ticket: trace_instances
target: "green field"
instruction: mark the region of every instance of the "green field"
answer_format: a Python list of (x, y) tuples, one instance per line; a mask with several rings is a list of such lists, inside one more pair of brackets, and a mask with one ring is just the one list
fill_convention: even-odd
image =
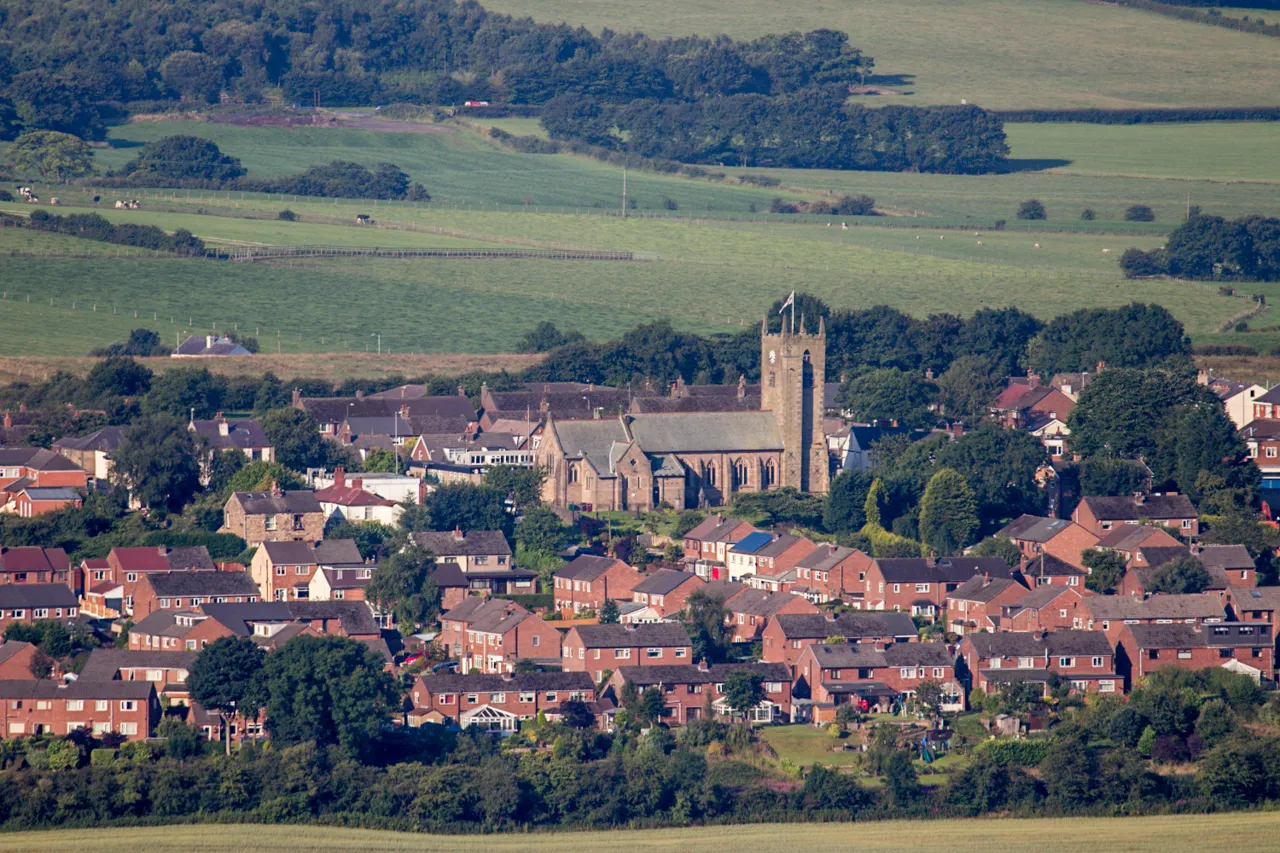
[(1204, 853), (1237, 853), (1242, 850), (1272, 850), (1280, 827), (1280, 812), (1259, 812), (1215, 815), (1110, 818), (901, 821), (816, 825), (744, 825), (683, 829), (472, 836), (440, 836), (301, 826), (181, 825), (170, 827), (61, 831), (0, 835), (0, 851), (56, 853), (136, 853), (238, 853), (247, 849), (264, 853), (455, 853), (461, 849), (477, 853), (547, 853), (611, 850), (626, 853), (686, 853), (690, 850), (801, 850), (807, 853), (913, 853), (923, 848), (925, 836), (952, 853), (1016, 853), (1033, 848), (1041, 853), (1075, 853), (1098, 850), (1132, 853), (1160, 853), (1178, 847)]
[[(1035, 108), (1257, 105), (1277, 102), (1280, 89), (1280, 53), (1274, 39), (1083, 0), (860, 0), (853, 2), (818, 0), (793, 5), (761, 0), (688, 3), (683, 0), (489, 0), (487, 7), (548, 22), (562, 21), (621, 32), (642, 31), (652, 35), (728, 34), (745, 39), (767, 33), (829, 28), (848, 32), (851, 43), (876, 58), (877, 85), (909, 95), (868, 99), (875, 103), (959, 103), (962, 98), (988, 108)], [(1276, 13), (1260, 13), (1271, 21)]]

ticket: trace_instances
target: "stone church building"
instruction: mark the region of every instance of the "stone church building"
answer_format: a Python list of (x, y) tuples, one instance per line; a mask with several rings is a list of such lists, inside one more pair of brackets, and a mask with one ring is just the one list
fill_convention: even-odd
[(798, 333), (785, 327), (775, 335), (762, 324), (760, 411), (686, 411), (675, 413), (627, 413), (584, 420), (548, 420), (537, 454), (537, 464), (548, 472), (543, 499), (559, 507), (590, 505), (595, 510), (650, 510), (663, 502), (678, 509), (727, 504), (735, 492), (787, 487), (824, 494), (830, 485), (828, 453), (822, 429), (825, 352), (825, 329), (821, 319), (816, 334), (806, 333), (802, 317)]

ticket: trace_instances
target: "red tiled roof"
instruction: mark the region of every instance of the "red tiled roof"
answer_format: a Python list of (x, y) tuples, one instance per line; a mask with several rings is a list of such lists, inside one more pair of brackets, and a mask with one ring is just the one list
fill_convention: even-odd
[(171, 568), (164, 546), (157, 547), (119, 547), (111, 549), (123, 571), (138, 572), (169, 572)]
[(342, 506), (379, 506), (388, 507), (395, 506), (394, 502), (354, 486), (341, 486), (336, 485), (316, 491), (315, 496), (318, 501), (336, 504)]
[(0, 549), (0, 571), (31, 571), (70, 570), (70, 560), (62, 548), (52, 548), (46, 549), (33, 546), (22, 546)]

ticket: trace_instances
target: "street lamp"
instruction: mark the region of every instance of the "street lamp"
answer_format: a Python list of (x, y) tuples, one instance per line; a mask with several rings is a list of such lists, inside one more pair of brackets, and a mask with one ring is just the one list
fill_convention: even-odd
[(378, 353), (380, 356), (381, 346), (381, 337), (380, 333), (374, 333), (370, 335), (377, 338), (378, 344), (377, 343), (378, 349)]

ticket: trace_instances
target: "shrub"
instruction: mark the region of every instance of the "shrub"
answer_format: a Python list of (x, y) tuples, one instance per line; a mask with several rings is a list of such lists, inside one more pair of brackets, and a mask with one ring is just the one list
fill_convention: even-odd
[(117, 750), (113, 749), (99, 748), (91, 750), (90, 757), (90, 764), (93, 766), (109, 766), (114, 763), (117, 757)]
[(1085, 221), (1093, 221), (1096, 217), (1095, 211), (1091, 208), (1087, 208), (1082, 211), (1080, 218)]
[(675, 200), (670, 198), (665, 198), (663, 204), (664, 208), (670, 211), (674, 211), (678, 210), (678, 204)]
[(297, 215), (291, 210), (286, 208), (278, 213), (277, 218), (278, 220), (283, 221), (293, 222), (297, 220)]
[(7, 190), (0, 189), (0, 202), (13, 202), (14, 198), (12, 194)]
[(1124, 216), (1125, 221), (1144, 222), (1150, 222), (1155, 221), (1154, 211), (1149, 206), (1143, 205), (1133, 205), (1126, 209)]
[(1047, 219), (1047, 212), (1042, 202), (1036, 199), (1030, 199), (1023, 202), (1019, 207), (1016, 213), (1016, 218), (1020, 220), (1043, 220)]
[(999, 219), (994, 222), (993, 229), (999, 231), (1005, 229), (1006, 225), (1006, 220), (1002, 219)]

